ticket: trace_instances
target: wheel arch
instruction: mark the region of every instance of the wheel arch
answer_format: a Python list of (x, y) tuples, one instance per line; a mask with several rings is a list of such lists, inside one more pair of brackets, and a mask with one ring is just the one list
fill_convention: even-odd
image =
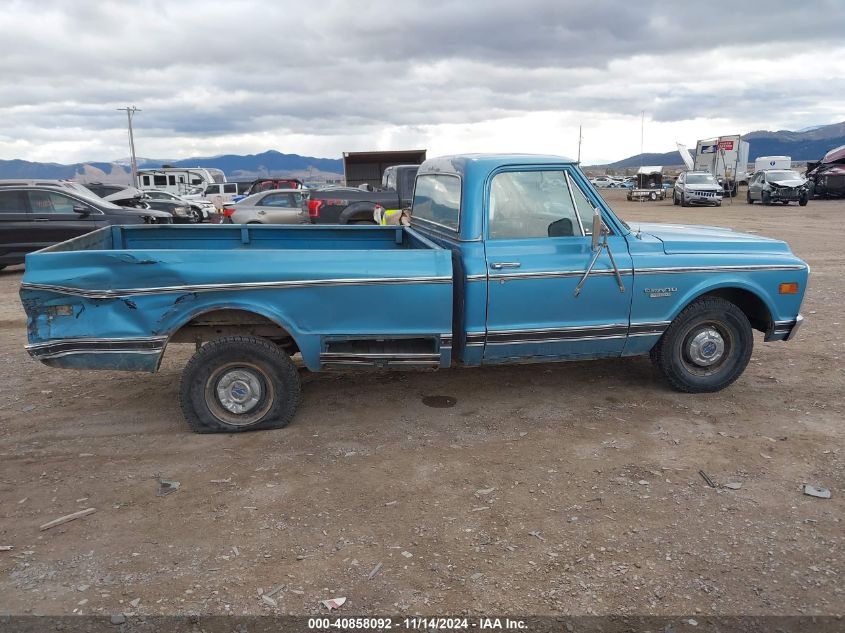
[(275, 341), (290, 354), (301, 351), (300, 343), (301, 337), (295, 329), (281, 319), (278, 314), (257, 305), (246, 306), (229, 302), (202, 306), (180, 317), (168, 330), (167, 338), (162, 349), (162, 357), (168, 344), (172, 343), (189, 343), (197, 340), (196, 335), (200, 335), (200, 340), (205, 341), (231, 334), (253, 334)]
[(373, 221), (373, 217), (375, 202), (367, 201), (359, 201), (348, 205), (340, 214), (338, 220), (340, 224), (347, 224), (350, 222), (360, 220), (368, 220)]
[(734, 304), (744, 313), (753, 328), (762, 332), (767, 332), (772, 328), (775, 314), (773, 307), (758, 289), (748, 284), (735, 280), (724, 282), (718, 285), (697, 289), (683, 301), (672, 315), (670, 320), (674, 320), (678, 314), (691, 304), (698, 300), (711, 297), (721, 298)]

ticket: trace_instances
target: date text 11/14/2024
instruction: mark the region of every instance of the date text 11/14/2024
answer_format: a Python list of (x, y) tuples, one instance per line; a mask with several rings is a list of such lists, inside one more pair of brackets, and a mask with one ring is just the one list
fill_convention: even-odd
[(517, 619), (490, 617), (473, 618), (453, 617), (414, 617), (410, 618), (372, 617), (346, 617), (334, 618), (325, 617), (321, 618), (308, 618), (308, 630), (385, 630), (396, 629), (419, 630), (468, 630), (472, 629), (483, 630), (527, 630), (527, 623), (523, 620)]

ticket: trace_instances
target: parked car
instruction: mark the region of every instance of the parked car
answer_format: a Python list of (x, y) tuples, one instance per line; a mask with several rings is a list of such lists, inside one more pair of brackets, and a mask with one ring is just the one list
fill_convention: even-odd
[[(571, 160), (553, 156), (479, 155), (446, 156), (424, 162), (416, 178), (410, 227), (256, 226), (129, 227), (108, 230), (31, 255), (21, 286), (30, 355), (52, 367), (156, 371), (168, 344), (182, 342), (198, 347), (184, 370), (180, 389), (182, 412), (196, 432), (232, 432), (283, 427), (291, 421), (300, 399), (299, 373), (290, 356), (298, 353), (308, 370), (380, 368), (406, 370), (648, 355), (673, 389), (694, 393), (719, 391), (737, 380), (751, 360), (754, 328), (763, 332), (765, 341), (792, 340), (803, 320), (800, 309), (810, 270), (782, 241), (720, 228), (642, 223), (632, 228), (618, 218)], [(595, 375), (597, 396), (604, 388)]]
[(595, 186), (599, 188), (617, 188), (623, 185), (620, 180), (607, 176), (599, 176), (589, 180)]
[(126, 209), (103, 200), (92, 193), (86, 194), (75, 188), (50, 185), (11, 185), (3, 184), (0, 188), (0, 268), (10, 265), (23, 263), (26, 254), (87, 233), (106, 226), (117, 225), (172, 222), (170, 214), (152, 210)]
[(411, 206), (414, 188), (414, 179), (419, 168), (418, 164), (388, 166), (382, 174), (382, 188), (374, 189), (367, 184), (357, 188), (337, 186), (330, 186), (310, 191), (308, 203), (308, 211), (310, 222), (316, 224), (374, 224), (373, 217), (376, 205), (380, 205), (383, 209), (394, 210)]
[(673, 185), (673, 204), (686, 207), (695, 204), (721, 206), (724, 193), (724, 189), (710, 173), (705, 171), (682, 171)]
[(187, 200), (182, 197), (167, 191), (161, 190), (145, 190), (144, 193), (147, 199), (153, 201), (166, 201), (182, 205), (188, 205), (194, 223), (205, 221), (209, 221), (219, 212), (214, 204), (209, 201), (200, 199), (194, 200)]
[(190, 201), (201, 200), (210, 201), (217, 209), (221, 209), (224, 204), (232, 202), (234, 197), (238, 195), (238, 184), (235, 182), (225, 182), (208, 184), (201, 188), (195, 188), (189, 189), (188, 193), (182, 195), (183, 198)]
[(126, 185), (99, 183), (85, 183), (86, 187), (97, 195), (108, 201), (123, 207), (145, 209), (153, 209), (171, 214), (174, 222), (179, 223), (194, 223), (201, 220), (200, 216), (192, 211), (189, 202), (152, 199), (147, 196), (146, 191)]
[(756, 201), (760, 201), (765, 205), (779, 202), (783, 204), (789, 204), (789, 202), (797, 202), (801, 206), (807, 206), (810, 194), (807, 179), (800, 176), (795, 170), (765, 170), (757, 172), (749, 183), (747, 191), (747, 203), (752, 204)]
[(845, 145), (829, 150), (821, 160), (808, 162), (806, 176), (809, 181), (810, 193), (811, 197), (832, 198), (845, 198)]
[(282, 189), (265, 191), (251, 195), (238, 202), (224, 205), (222, 213), (231, 223), (240, 224), (299, 224), (308, 222), (307, 209), (306, 205), (307, 197), (301, 189)]

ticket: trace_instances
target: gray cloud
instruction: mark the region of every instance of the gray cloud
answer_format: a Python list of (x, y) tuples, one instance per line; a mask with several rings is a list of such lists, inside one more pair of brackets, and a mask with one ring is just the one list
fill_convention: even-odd
[(534, 112), (584, 112), (626, 117), (645, 109), (654, 121), (670, 122), (730, 115), (737, 121), (771, 120), (774, 127), (792, 119), (798, 111), (813, 117), (822, 102), (845, 96), (845, 75), (831, 67), (783, 81), (770, 72), (754, 73), (751, 62), (808, 55), (809, 60), (843, 44), (845, 6), (835, 0), (804, 5), (792, 1), (770, 0), (764, 7), (725, 2), (668, 5), (658, 0), (575, 2), (490, 0), (480, 3), (433, 0), (416, 4), (391, 1), (227, 2), (185, 0), (174, 2), (5, 2), (0, 34), (5, 49), (0, 64), (5, 89), (0, 94), (0, 158), (12, 158), (22, 144), (87, 139), (92, 152), (123, 143), (123, 120), (114, 108), (133, 103), (144, 109), (135, 120), (140, 135), (164, 148), (170, 138), (217, 139), (252, 136), (255, 151), (267, 149), (259, 143), (297, 135), (329, 139), (334, 136), (365, 138), (391, 126), (401, 128), (403, 140), (429, 126), (479, 123)]

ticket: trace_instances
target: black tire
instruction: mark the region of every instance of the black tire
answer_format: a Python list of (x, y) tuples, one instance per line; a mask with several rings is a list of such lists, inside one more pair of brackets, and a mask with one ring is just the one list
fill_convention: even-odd
[(681, 192), (680, 197), (680, 203), (682, 207), (688, 207), (690, 203), (686, 200), (684, 192)]
[(674, 319), (650, 353), (651, 360), (673, 389), (689, 393), (702, 393), (719, 391), (733, 383), (744, 371), (750, 359), (753, 348), (753, 339), (751, 326), (747, 317), (735, 304), (720, 298), (704, 298), (691, 303)]
[(754, 201), (753, 200), (751, 197), (750, 190), (747, 190), (746, 198), (746, 202), (749, 204), (753, 204)]
[[(200, 433), (236, 432), (282, 428), (290, 422), (298, 406), (301, 390), (297, 369), (287, 354), (269, 340), (253, 336), (228, 336), (211, 341), (202, 347), (190, 360), (183, 371), (180, 390), (181, 406), (185, 419), (193, 431)], [(237, 412), (236, 408), (248, 405), (247, 411)], [(237, 396), (247, 400), (245, 404), (238, 403)], [(224, 392), (230, 396), (227, 405), (224, 401)]]
[(799, 202), (799, 206), (807, 206), (809, 200), (809, 196), (808, 195), (804, 195), (800, 197)]
[(657, 199), (657, 193), (655, 192), (650, 192), (649, 197), (650, 200), (652, 201), (656, 201)]
[(681, 203), (680, 202), (677, 195), (673, 192), (673, 205), (677, 206)]
[(191, 207), (189, 218), (190, 222), (195, 224), (202, 223), (203, 219), (203, 215), (201, 210), (195, 207)]
[(716, 207), (720, 207), (722, 206), (722, 202), (720, 201), (716, 201), (714, 205)]
[(771, 205), (771, 200), (770, 193), (766, 191), (762, 191), (761, 196), (761, 200), (763, 205), (767, 206)]

